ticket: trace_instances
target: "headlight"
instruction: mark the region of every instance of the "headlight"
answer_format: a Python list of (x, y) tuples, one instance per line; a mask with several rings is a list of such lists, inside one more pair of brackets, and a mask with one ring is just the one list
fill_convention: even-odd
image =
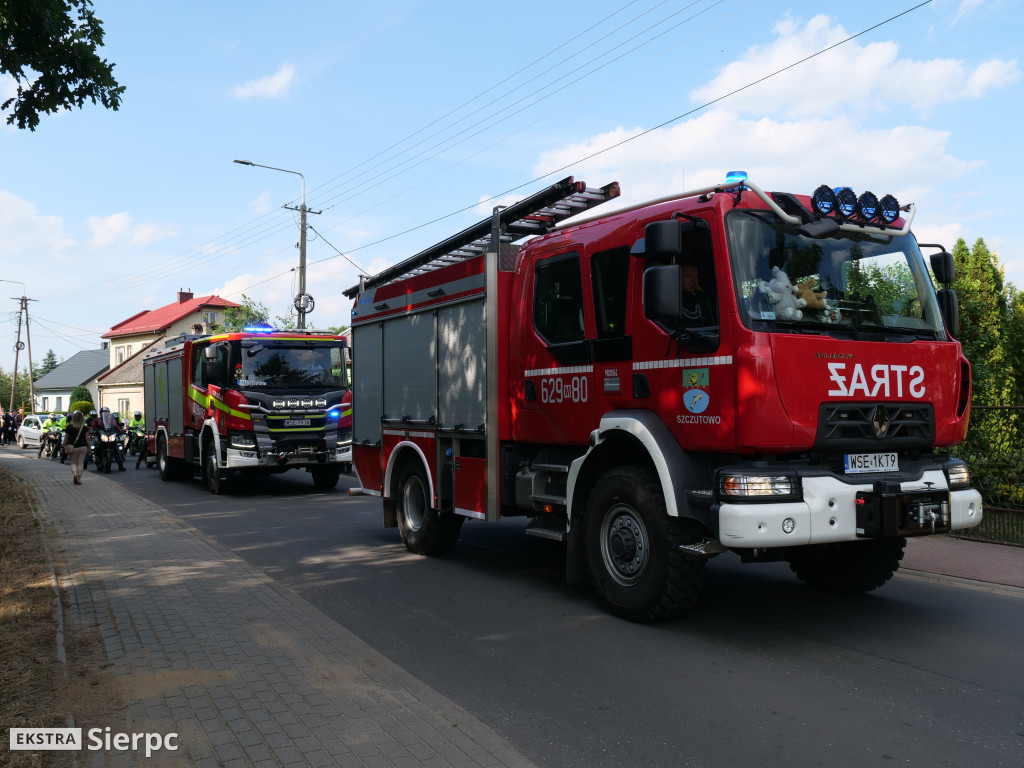
[(103, 442), (115, 442), (118, 436), (111, 434), (107, 434), (105, 433), (100, 435), (100, 440)]
[(948, 465), (945, 470), (949, 488), (951, 490), (970, 488), (971, 484), (971, 475), (969, 466), (965, 463), (955, 463)]
[(256, 442), (254, 436), (242, 433), (240, 434), (231, 434), (230, 439), (230, 447), (243, 450), (256, 450)]
[(759, 475), (732, 473), (724, 473), (719, 476), (718, 487), (719, 499), (727, 501), (785, 501), (800, 500), (802, 493), (799, 478), (789, 475)]

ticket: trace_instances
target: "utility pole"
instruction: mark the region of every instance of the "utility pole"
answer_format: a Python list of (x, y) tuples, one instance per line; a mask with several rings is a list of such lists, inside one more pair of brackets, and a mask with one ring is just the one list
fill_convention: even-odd
[(304, 176), (301, 172), (255, 163), (248, 160), (234, 159), (234, 163), (255, 167), (260, 167), (292, 174), (299, 175), (302, 182), (302, 191), (301, 204), (298, 208), (286, 205), (281, 206), (289, 210), (296, 210), (300, 212), (300, 239), (299, 243), (300, 257), (298, 271), (298, 292), (294, 299), (294, 305), (298, 318), (297, 324), (299, 329), (305, 329), (305, 315), (313, 311), (314, 301), (312, 296), (306, 292), (306, 247), (307, 213), (319, 214), (323, 211), (310, 211), (307, 207), (305, 201), (305, 181)]
[(32, 362), (28, 302), (37, 300), (23, 296), (10, 298), (20, 301), (18, 320), (17, 341), (15, 347), (15, 359), (12, 380), (12, 386), (9, 410), (13, 411), (17, 380), (19, 351), (25, 346), (21, 341), (22, 312), (24, 315), (24, 320), (27, 345), (29, 369), (30, 405), (30, 410), (35, 411), (34, 392), (34, 385), (32, 371)]

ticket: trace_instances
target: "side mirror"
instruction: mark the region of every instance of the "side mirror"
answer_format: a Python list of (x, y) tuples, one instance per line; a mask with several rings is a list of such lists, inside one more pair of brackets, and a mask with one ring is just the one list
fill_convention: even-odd
[(955, 272), (954, 257), (948, 251), (943, 251), (930, 255), (931, 267), (937, 281), (946, 286), (952, 283), (955, 278)]
[(678, 320), (682, 311), (682, 268), (678, 265), (671, 265), (651, 267), (645, 270), (643, 275), (642, 298), (645, 317), (655, 322), (670, 323)]
[(951, 289), (945, 288), (938, 291), (936, 296), (943, 319), (947, 329), (954, 338), (959, 338), (960, 332), (959, 306), (957, 294)]
[(223, 383), (219, 380), (220, 374), (220, 367), (215, 359), (213, 360), (204, 360), (204, 380), (207, 385), (220, 385)]
[(666, 261), (671, 261), (682, 255), (682, 228), (679, 221), (674, 219), (669, 219), (648, 224), (645, 228), (644, 247), (644, 255), (649, 258), (653, 258)]

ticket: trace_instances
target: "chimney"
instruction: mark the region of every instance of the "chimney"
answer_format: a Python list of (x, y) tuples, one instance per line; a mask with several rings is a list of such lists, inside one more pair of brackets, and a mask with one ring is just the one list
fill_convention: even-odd
[(184, 291), (180, 289), (178, 290), (177, 297), (178, 304), (187, 302), (193, 298), (193, 293), (190, 291)]

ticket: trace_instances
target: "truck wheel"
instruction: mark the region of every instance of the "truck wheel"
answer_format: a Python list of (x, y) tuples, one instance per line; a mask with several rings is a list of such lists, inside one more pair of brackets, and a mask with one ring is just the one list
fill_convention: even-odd
[(178, 468), (176, 463), (168, 455), (166, 440), (162, 434), (157, 438), (157, 466), (161, 480), (166, 481), (172, 481), (178, 478)]
[(636, 465), (615, 468), (605, 474), (595, 485), (587, 502), (585, 525), (587, 559), (592, 581), (611, 612), (623, 618), (643, 622), (679, 617), (694, 605), (702, 592), (706, 569), (705, 560), (684, 556), (678, 545), (699, 540), (702, 534), (695, 522), (669, 518), (658, 476), (648, 467)]
[(227, 489), (227, 481), (220, 471), (213, 442), (207, 444), (204, 454), (204, 472), (206, 479), (208, 488), (213, 495), (223, 495)]
[(398, 486), (398, 525), (403, 540), (408, 550), (420, 555), (439, 555), (450, 551), (457, 541), (464, 519), (461, 515), (449, 514), (442, 515), (432, 508), (427, 479), (423, 468), (418, 462), (405, 465), (399, 478)]
[(882, 586), (896, 573), (903, 557), (906, 538), (902, 537), (888, 538), (805, 546), (790, 549), (786, 554), (791, 569), (801, 581), (814, 588), (836, 594), (861, 594)]
[(316, 488), (320, 490), (330, 490), (336, 487), (340, 478), (341, 468), (336, 464), (331, 466), (316, 466), (311, 468), (312, 479)]

